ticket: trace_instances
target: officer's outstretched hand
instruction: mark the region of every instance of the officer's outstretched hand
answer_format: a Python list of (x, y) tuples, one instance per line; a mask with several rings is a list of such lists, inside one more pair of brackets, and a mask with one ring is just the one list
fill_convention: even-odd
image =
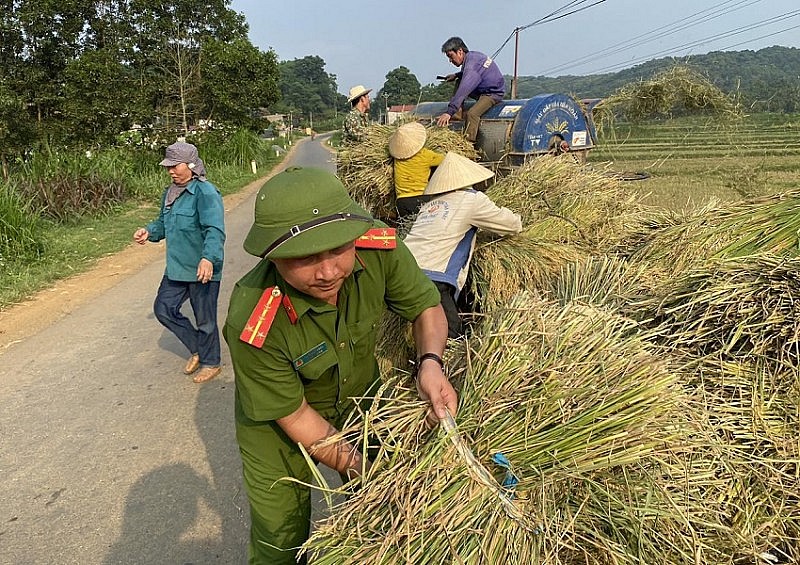
[(421, 399), (429, 401), (432, 406), (428, 413), (426, 419), (431, 428), (435, 427), (441, 419), (446, 417), (446, 409), (455, 417), (458, 403), (457, 394), (437, 362), (423, 362), (419, 367), (416, 382), (418, 392)]

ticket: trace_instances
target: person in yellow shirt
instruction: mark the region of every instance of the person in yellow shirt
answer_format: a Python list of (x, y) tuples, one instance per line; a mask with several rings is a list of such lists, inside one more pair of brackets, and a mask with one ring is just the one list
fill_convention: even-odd
[(423, 147), (427, 138), (425, 127), (419, 122), (410, 122), (400, 126), (389, 138), (389, 152), (394, 160), (394, 180), (398, 220), (415, 215), (419, 209), (429, 198), (422, 195), (433, 170), (444, 160), (444, 154)]

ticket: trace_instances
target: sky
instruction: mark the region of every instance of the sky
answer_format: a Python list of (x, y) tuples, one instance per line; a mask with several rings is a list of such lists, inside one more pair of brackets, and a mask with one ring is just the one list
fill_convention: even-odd
[(325, 60), (325, 71), (337, 77), (337, 90), (344, 95), (355, 84), (379, 91), (389, 71), (405, 65), (423, 85), (437, 83), (436, 76), (456, 72), (441, 51), (442, 44), (451, 36), (460, 36), (469, 49), (493, 55), (503, 74), (513, 76), (516, 56), (516, 76), (545, 76), (582, 75), (615, 72), (658, 57), (686, 57), (716, 51), (756, 50), (775, 45), (800, 48), (800, 2), (796, 0), (559, 0), (550, 3), (539, 0), (463, 0), (451, 3), (416, 0), (397, 2), (332, 2), (328, 0), (298, 0), (276, 3), (259, 0), (232, 0), (230, 8), (246, 16), (251, 42), (264, 51), (272, 49), (280, 62), (315, 55)]

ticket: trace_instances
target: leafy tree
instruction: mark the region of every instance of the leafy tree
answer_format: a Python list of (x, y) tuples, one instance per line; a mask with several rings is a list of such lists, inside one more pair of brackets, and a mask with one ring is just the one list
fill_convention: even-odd
[(454, 84), (452, 83), (443, 82), (436, 84), (430, 84), (426, 85), (421, 88), (420, 99), (421, 102), (436, 101), (448, 101), (452, 96), (454, 92)]
[(376, 114), (380, 112), (387, 107), (403, 104), (416, 104), (420, 97), (420, 84), (415, 75), (406, 67), (401, 66), (389, 72), (385, 77), (386, 79), (383, 86), (377, 93), (376, 100), (381, 103), (373, 105), (372, 112)]
[(203, 115), (210, 119), (216, 119), (249, 126), (253, 129), (259, 129), (258, 109), (272, 105), (281, 97), (278, 88), (278, 63), (274, 51), (262, 52), (245, 39), (240, 38), (229, 42), (225, 42), (214, 39), (206, 41), (203, 46), (201, 64)]
[(32, 143), (37, 135), (35, 125), (25, 111), (25, 101), (0, 82), (0, 162), (3, 178), (7, 179), (9, 174), (8, 167), (9, 160), (15, 156), (23, 153)]
[(185, 130), (203, 116), (198, 115), (202, 107), (200, 74), (201, 62), (201, 50), (204, 43), (211, 40), (227, 42), (246, 38), (247, 26), (243, 16), (228, 8), (230, 0), (212, 0), (202, 3), (192, 0), (182, 0), (166, 3), (161, 0), (130, 0), (129, 16), (133, 37), (133, 52), (130, 62), (140, 82), (143, 95), (148, 97), (154, 119), (165, 129), (174, 129), (178, 126)]
[(86, 18), (91, 5), (78, 0), (21, 0), (5, 4), (2, 16), (4, 32), (12, 25), (16, 32), (11, 34), (12, 43), (8, 52), (3, 55), (4, 63), (14, 66), (4, 70), (11, 88), (24, 99), (43, 132), (53, 133), (52, 123), (58, 120), (64, 96), (63, 88), (65, 67), (79, 54), (84, 36)]
[[(93, 140), (97, 143), (111, 143), (117, 134), (132, 127), (133, 118), (130, 109), (138, 103), (137, 85), (129, 67), (119, 62), (116, 54), (105, 49), (100, 49), (86, 52), (68, 64), (64, 74), (65, 80), (64, 88), (65, 96), (63, 110), (65, 119), (70, 125), (65, 136), (70, 141)], [(89, 91), (92, 95), (86, 96)]]
[[(231, 0), (173, 0), (0, 0), (0, 83), (5, 89), (4, 99), (14, 98), (36, 123), (41, 141), (45, 135), (50, 141), (82, 144), (108, 141), (118, 131), (136, 123), (186, 129), (208, 114), (249, 123), (254, 107), (275, 99), (276, 64), (274, 54), (261, 53), (247, 41), (247, 26), (243, 16), (228, 8)], [(257, 80), (248, 72), (255, 68), (260, 75)], [(216, 84), (203, 83), (205, 74)]]
[(320, 56), (307, 56), (303, 58), (280, 62), (279, 67), (280, 72), (279, 87), (281, 94), (281, 102), (273, 106), (275, 110), (283, 112), (292, 112), (308, 116), (314, 114), (320, 116), (327, 116), (334, 112), (337, 106), (338, 96), (336, 88), (336, 76), (325, 72), (325, 62)]

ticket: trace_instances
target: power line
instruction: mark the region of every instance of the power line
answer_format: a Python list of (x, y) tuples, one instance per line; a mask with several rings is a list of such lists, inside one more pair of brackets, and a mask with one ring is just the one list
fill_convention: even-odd
[(547, 75), (610, 56), (619, 52), (646, 44), (679, 31), (704, 23), (761, 1), (762, 0), (727, 0), (720, 3), (670, 23), (611, 46), (590, 55), (546, 69), (540, 74)]
[(794, 26), (755, 38), (742, 42), (731, 45), (724, 48), (721, 50), (727, 50), (759, 40), (774, 36), (792, 30), (800, 28), (800, 24)]
[(596, 0), (590, 5), (572, 11), (567, 13), (561, 13), (572, 7), (581, 5), (591, 0), (572, 0), (549, 14), (527, 25), (515, 28), (499, 48), (491, 55), (491, 59), (495, 59), (498, 54), (503, 50), (508, 43), (518, 32), (540, 24), (550, 22), (584, 10), (606, 1), (607, 0)]

